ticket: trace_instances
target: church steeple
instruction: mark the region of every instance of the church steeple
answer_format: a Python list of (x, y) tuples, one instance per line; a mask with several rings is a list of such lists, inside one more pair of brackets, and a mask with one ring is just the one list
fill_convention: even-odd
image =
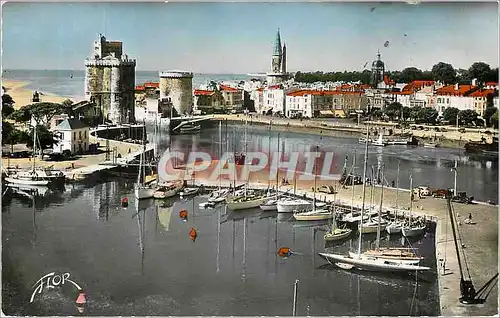
[(274, 48), (273, 55), (276, 56), (281, 56), (282, 52), (282, 49), (280, 35), (279, 27), (278, 29), (275, 40), (274, 44)]

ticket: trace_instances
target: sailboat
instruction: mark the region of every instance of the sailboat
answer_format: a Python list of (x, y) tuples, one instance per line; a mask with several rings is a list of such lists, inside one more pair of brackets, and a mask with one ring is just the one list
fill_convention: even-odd
[[(331, 226), (330, 231), (324, 234), (324, 240), (328, 242), (329, 241), (335, 241), (340, 240), (346, 238), (350, 236), (352, 232), (352, 230), (344, 226), (343, 228), (338, 228), (336, 222), (336, 218), (334, 217), (332, 221), (332, 225)], [(337, 213), (335, 205), (335, 194), (334, 196), (333, 210), (336, 216)]]
[[(248, 209), (252, 208), (256, 208), (271, 198), (269, 196), (257, 193), (249, 194), (248, 191), (248, 180), (246, 180), (244, 191), (244, 194), (240, 196), (234, 196), (236, 195), (226, 197), (226, 201), (228, 208), (234, 211)], [(244, 156), (245, 160), (244, 164), (246, 165), (247, 151), (247, 120), (245, 120), (245, 152)]]
[[(380, 228), (386, 226), (387, 222), (385, 219), (381, 218), (381, 216), (383, 205), (383, 197), (384, 183), (382, 182), (381, 192), (380, 207), (378, 211), (378, 220), (375, 221), (371, 219), (370, 215), (370, 220), (367, 222), (363, 222), (360, 226), (360, 231), (364, 233), (362, 234), (373, 233), (380, 233)], [(382, 170), (382, 180), (384, 180), (383, 173), (383, 167)], [(373, 185), (372, 188), (373, 190)]]
[(377, 140), (374, 140), (372, 143), (372, 145), (379, 146), (386, 146), (387, 144), (383, 139), (383, 138), (382, 134), (379, 134)]
[(54, 181), (53, 179), (41, 176), (39, 174), (36, 168), (35, 162), (36, 158), (36, 140), (37, 132), (36, 130), (37, 126), (36, 123), (33, 127), (34, 132), (33, 133), (33, 149), (32, 168), (30, 171), (18, 172), (16, 171), (15, 173), (9, 174), (5, 177), (5, 181), (9, 183), (21, 185), (47, 186)]
[(396, 183), (396, 204), (394, 214), (395, 212), (395, 217), (393, 221), (389, 223), (386, 227), (386, 231), (390, 234), (394, 234), (401, 233), (402, 228), (403, 224), (399, 219), (398, 221), (398, 214), (397, 216), (398, 210), (398, 205), (399, 185), (399, 181), (400, 165), (400, 161), (398, 161), (397, 178)]
[[(427, 227), (426, 224), (424, 224), (418, 221), (416, 222), (412, 221), (411, 212), (412, 212), (413, 198), (413, 194), (411, 190), (410, 193), (410, 208), (408, 220), (406, 224), (402, 227), (402, 233), (404, 237), (414, 237), (422, 235), (425, 233)], [(413, 182), (411, 174), (410, 177), (410, 189), (413, 189)]]
[[(407, 263), (404, 261), (397, 259), (389, 259), (373, 257), (362, 254), (361, 250), (362, 244), (362, 237), (363, 233), (360, 229), (359, 233), (358, 248), (357, 253), (350, 253), (346, 255), (331, 253), (318, 253), (322, 258), (326, 259), (329, 263), (334, 264), (343, 269), (351, 269), (355, 267), (362, 270), (398, 272), (421, 271), (429, 270), (431, 268)], [(368, 141), (367, 139), (365, 146), (364, 168), (363, 175), (363, 180), (366, 180), (367, 161), (368, 151)], [(366, 195), (366, 181), (363, 185), (363, 196), (361, 214), (363, 219), (363, 213), (365, 208), (364, 204)], [(367, 137), (368, 135), (369, 128), (367, 124)]]
[[(315, 162), (314, 167), (314, 177), (313, 200), (312, 211), (300, 212), (294, 212), (294, 218), (298, 221), (308, 221), (327, 220), (333, 217), (333, 213), (327, 209), (321, 209), (317, 210), (316, 203), (316, 190), (317, 170), (316, 172), (317, 166)], [(318, 151), (319, 146), (316, 146), (316, 151)]]
[(137, 181), (134, 185), (134, 192), (135, 198), (139, 200), (142, 199), (152, 198), (154, 194), (155, 189), (150, 186), (145, 184), (145, 170), (143, 166), (144, 164), (144, 159), (146, 147), (146, 134), (145, 125), (144, 123), (143, 138), (143, 150), (140, 155), (139, 169)]
[[(229, 190), (227, 189), (223, 189), (221, 184), (222, 180), (221, 173), (221, 166), (219, 163), (219, 185), (218, 189), (211, 192), (208, 198), (208, 201), (209, 205), (212, 204), (221, 203), (225, 201), (225, 197), (229, 194)], [(219, 122), (219, 161), (222, 157), (222, 122)], [(229, 144), (226, 137), (226, 150), (229, 145)]]

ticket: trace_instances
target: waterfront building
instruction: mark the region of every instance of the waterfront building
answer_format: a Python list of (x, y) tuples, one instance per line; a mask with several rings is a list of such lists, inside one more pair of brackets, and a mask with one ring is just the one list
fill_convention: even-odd
[(250, 98), (254, 101), (254, 105), (255, 111), (259, 114), (266, 114), (266, 111), (264, 107), (264, 86), (250, 92)]
[(263, 95), (262, 101), (263, 101), (260, 111), (261, 114), (284, 115), (287, 113), (285, 107), (286, 103), (285, 98), (285, 90), (282, 85), (273, 85), (265, 88), (262, 93)]
[(224, 99), (221, 92), (217, 90), (212, 90), (194, 89), (194, 104), (195, 110), (199, 111), (206, 114), (211, 113), (225, 113), (226, 111)]
[(98, 40), (94, 42), (93, 52), (91, 57), (85, 60), (85, 97), (87, 101), (91, 101), (96, 109), (96, 113), (105, 120), (115, 124), (126, 123), (131, 123), (135, 121), (134, 111), (135, 101), (134, 91), (135, 83), (135, 71), (136, 61), (123, 54), (122, 42), (112, 41), (107, 41), (104, 36), (100, 34)]
[(271, 65), (271, 69), (266, 75), (267, 85), (274, 85), (279, 84), (285, 82), (288, 78), (286, 59), (287, 59), (286, 52), (286, 45), (281, 46), (281, 38), (279, 29), (278, 29), (275, 40), (274, 45), (272, 58)]
[(289, 92), (286, 95), (286, 117), (294, 118), (297, 117), (305, 117), (310, 118), (322, 116), (328, 116), (330, 117), (335, 116), (333, 99), (335, 94), (341, 94), (341, 92), (333, 91), (307, 90), (299, 90), (295, 91)]
[[(493, 106), (495, 106), (494, 102), (495, 98), (494, 96), (495, 94), (495, 90), (491, 89), (480, 89), (473, 92), (469, 95), (473, 100), (473, 108), (476, 112), (478, 114), (481, 116), (483, 115), (486, 108), (487, 108), (488, 102), (491, 102)], [(496, 96), (497, 104), (497, 108), (498, 106), (498, 96)]]
[(244, 96), (243, 89), (233, 87), (226, 85), (220, 84), (219, 87), (225, 105), (225, 109), (229, 111), (239, 111), (243, 109)]
[(78, 119), (66, 118), (59, 123), (53, 130), (55, 138), (58, 142), (53, 145), (53, 153), (61, 153), (66, 150), (68, 150), (73, 154), (80, 154), (88, 152), (89, 148), (89, 136), (90, 130), (89, 126), (82, 121)]
[(135, 87), (135, 101), (136, 99), (135, 115), (137, 122), (154, 122), (155, 118), (160, 117), (160, 110), (159, 95), (160, 97), (159, 82), (147, 82), (142, 84)]
[(461, 110), (474, 109), (474, 99), (469, 95), (479, 88), (478, 86), (470, 85), (462, 85), (457, 84), (453, 85), (448, 85), (440, 88), (436, 90), (436, 109), (441, 116), (445, 109), (449, 107), (453, 107)]
[(353, 114), (359, 111), (366, 110), (368, 103), (368, 99), (363, 91), (335, 91), (332, 96), (333, 112), (333, 116), (343, 118)]
[(193, 89), (192, 85), (193, 73), (184, 71), (165, 71), (167, 72), (159, 71), (160, 83), (159, 82), (160, 97), (160, 107), (162, 108), (162, 112), (169, 107), (173, 107), (176, 113), (174, 115), (182, 115), (191, 114), (193, 110)]

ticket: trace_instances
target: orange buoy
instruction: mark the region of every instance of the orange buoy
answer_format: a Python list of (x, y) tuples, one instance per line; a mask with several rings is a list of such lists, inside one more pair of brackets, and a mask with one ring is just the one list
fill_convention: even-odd
[(181, 210), (179, 213), (179, 217), (182, 219), (186, 219), (188, 215), (188, 214), (187, 210)]
[(191, 228), (189, 233), (190, 239), (194, 242), (196, 240), (197, 236), (197, 230), (195, 228)]
[(289, 247), (283, 247), (278, 250), (278, 255), (281, 257), (286, 257), (291, 256), (292, 252)]

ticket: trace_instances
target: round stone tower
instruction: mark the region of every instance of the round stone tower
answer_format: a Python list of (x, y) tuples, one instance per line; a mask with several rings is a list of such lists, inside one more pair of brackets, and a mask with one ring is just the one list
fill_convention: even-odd
[(160, 100), (163, 102), (170, 101), (173, 107), (174, 107), (178, 114), (187, 114), (191, 113), (193, 105), (193, 92), (192, 85), (193, 73), (181, 71), (168, 71), (164, 72), (159, 72), (160, 82), (159, 86), (160, 90)]

